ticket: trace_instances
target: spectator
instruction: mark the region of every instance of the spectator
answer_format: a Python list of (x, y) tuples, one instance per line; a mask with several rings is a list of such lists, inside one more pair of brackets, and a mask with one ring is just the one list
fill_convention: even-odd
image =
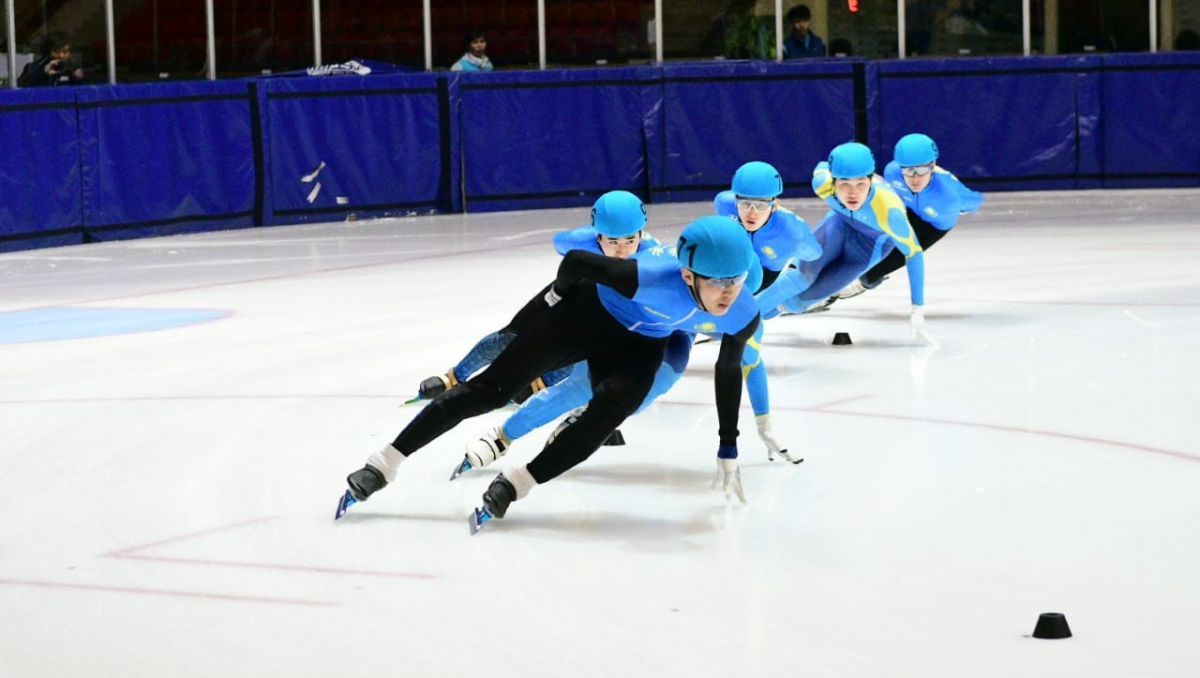
[(62, 84), (81, 84), (84, 78), (82, 68), (72, 57), (72, 44), (63, 33), (51, 32), (45, 35), (42, 41), (41, 56), (26, 66), (18, 80), (18, 85), (24, 87), (50, 86)]
[(826, 56), (826, 47), (822, 39), (810, 30), (810, 26), (812, 17), (810, 9), (805, 5), (798, 5), (789, 10), (786, 16), (787, 22), (792, 25), (792, 34), (785, 39), (783, 44), (784, 54), (784, 59), (793, 59)]
[(484, 72), (490, 72), (494, 68), (492, 63), (486, 54), (487, 42), (485, 34), (482, 30), (472, 30), (467, 33), (465, 41), (467, 52), (451, 67), (451, 71)]

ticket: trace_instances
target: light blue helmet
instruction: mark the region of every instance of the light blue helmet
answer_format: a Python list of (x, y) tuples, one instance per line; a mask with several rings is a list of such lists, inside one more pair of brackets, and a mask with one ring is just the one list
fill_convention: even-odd
[(903, 136), (894, 147), (894, 161), (902, 167), (908, 167), (926, 164), (933, 162), (938, 158), (939, 154), (937, 145), (929, 136), (918, 133)]
[(781, 194), (783, 190), (783, 184), (780, 173), (770, 164), (759, 161), (752, 161), (741, 166), (733, 176), (731, 188), (736, 195), (750, 197), (764, 197), (773, 198)]
[(636, 234), (644, 228), (647, 220), (647, 214), (645, 206), (637, 196), (627, 191), (615, 190), (603, 194), (595, 203), (592, 212), (592, 225), (601, 235), (611, 238), (627, 237)]
[(708, 278), (734, 278), (746, 275), (758, 262), (746, 231), (737, 221), (725, 216), (709, 215), (691, 222), (684, 228), (677, 242), (677, 255), (682, 266)]
[(855, 178), (872, 175), (875, 170), (875, 161), (872, 153), (868, 147), (859, 143), (852, 142), (842, 144), (834, 148), (830, 154), (828, 162), (832, 178)]

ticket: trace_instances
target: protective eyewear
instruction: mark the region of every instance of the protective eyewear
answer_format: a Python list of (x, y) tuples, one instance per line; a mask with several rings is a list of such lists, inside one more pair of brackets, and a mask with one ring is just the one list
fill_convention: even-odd
[(743, 198), (739, 196), (737, 199), (737, 205), (739, 209), (752, 210), (758, 212), (766, 212), (771, 208), (775, 201), (774, 199), (761, 199)]
[(710, 277), (696, 274), (697, 278), (708, 285), (720, 289), (726, 289), (744, 283), (748, 276), (748, 272), (736, 276), (724, 277)]
[(927, 175), (933, 171), (934, 163), (932, 162), (920, 165), (901, 167), (902, 174), (907, 177), (918, 177)]

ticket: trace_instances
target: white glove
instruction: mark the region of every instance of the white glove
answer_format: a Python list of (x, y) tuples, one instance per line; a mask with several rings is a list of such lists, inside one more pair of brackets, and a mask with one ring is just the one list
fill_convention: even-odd
[(732, 492), (736, 494), (742, 504), (748, 503), (742, 487), (739, 468), (736, 459), (726, 458), (718, 458), (717, 472), (711, 486), (714, 490), (720, 484), (724, 492), (727, 502), (730, 498)]
[(796, 455), (789, 454), (788, 450), (782, 447), (774, 436), (771, 424), (770, 414), (766, 414), (756, 417), (756, 425), (760, 439), (767, 448), (769, 461), (774, 461), (776, 453), (783, 459), (794, 464), (798, 464), (804, 461), (803, 457)]
[(548, 306), (553, 306), (562, 300), (562, 296), (556, 292), (554, 284), (552, 284), (544, 296), (544, 299)]
[(910, 335), (914, 341), (918, 341), (927, 345), (933, 345), (939, 343), (927, 332), (925, 323), (924, 310), (923, 306), (913, 304), (910, 316)]

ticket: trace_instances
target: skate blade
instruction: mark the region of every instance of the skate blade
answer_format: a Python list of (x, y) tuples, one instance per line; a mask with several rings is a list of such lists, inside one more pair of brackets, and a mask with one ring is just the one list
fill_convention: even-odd
[(350, 507), (358, 501), (352, 494), (350, 490), (347, 490), (344, 494), (339, 502), (335, 516), (335, 521), (342, 518)]
[[(780, 460), (788, 462), (794, 465), (798, 465), (804, 461), (804, 457), (794, 458), (787, 454), (787, 450), (784, 450), (777, 455)], [(770, 452), (768, 456), (770, 462), (774, 462), (776, 459), (776, 455)]]
[(424, 401), (424, 397), (419, 394), (415, 397), (407, 400), (402, 403), (399, 407), (403, 407), (409, 405)]
[(483, 525), (493, 517), (489, 511), (484, 507), (474, 509), (472, 514), (469, 518), (471, 532), (472, 536), (482, 529)]
[(464, 457), (463, 461), (456, 467), (449, 480), (452, 481), (457, 479), (464, 472), (472, 469), (473, 467), (469, 461)]

